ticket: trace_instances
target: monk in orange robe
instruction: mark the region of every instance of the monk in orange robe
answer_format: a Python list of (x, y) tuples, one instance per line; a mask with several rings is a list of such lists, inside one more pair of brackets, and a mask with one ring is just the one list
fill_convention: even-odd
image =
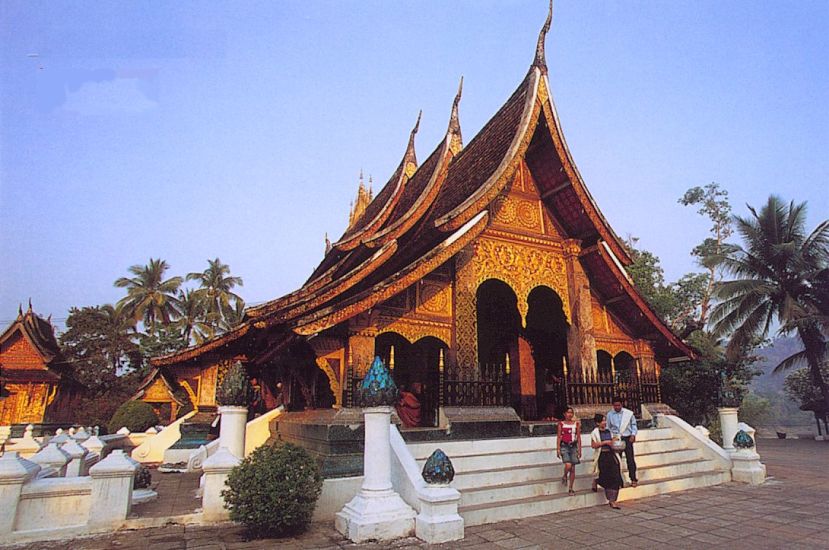
[(403, 386), (400, 391), (400, 399), (396, 407), (397, 413), (402, 422), (404, 427), (410, 428), (419, 426), (421, 421), (421, 405), (419, 400), (416, 395)]

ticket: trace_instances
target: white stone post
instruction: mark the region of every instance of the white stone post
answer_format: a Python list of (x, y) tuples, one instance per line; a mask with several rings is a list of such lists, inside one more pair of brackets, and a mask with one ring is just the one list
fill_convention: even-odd
[(44, 470), (48, 468), (54, 470), (56, 476), (61, 477), (65, 476), (66, 472), (66, 467), (71, 459), (68, 453), (59, 448), (57, 443), (51, 442), (37, 453), (30, 460), (40, 465)]
[(226, 481), (230, 471), (242, 461), (225, 447), (221, 447), (212, 456), (205, 460), (202, 466), (204, 474), (204, 484), (202, 502), (203, 519), (207, 521), (224, 521), (228, 519), (230, 513), (225, 506), (225, 502), (220, 492), (226, 488)]
[(760, 456), (756, 449), (756, 444), (755, 429), (744, 423), (740, 422), (737, 427), (739, 431), (745, 432), (751, 440), (753, 444), (749, 447), (736, 448), (729, 453), (732, 460), (732, 479), (738, 482), (742, 482), (754, 485), (762, 484), (766, 478), (766, 466), (760, 462)]
[(97, 435), (93, 435), (81, 443), (82, 446), (87, 449), (92, 453), (97, 454), (100, 458), (103, 454), (103, 452), (106, 445)]
[(85, 467), (86, 463), (85, 459), (87, 454), (89, 453), (89, 450), (82, 446), (75, 440), (73, 439), (61, 446), (61, 450), (69, 455), (70, 461), (66, 467), (66, 477), (77, 477), (86, 475)]
[(88, 523), (91, 528), (112, 527), (118, 527), (127, 517), (131, 508), (133, 483), (135, 472), (138, 466), (124, 454), (123, 450), (117, 449), (91, 468), (89, 472), (92, 479), (91, 500)]
[(40, 470), (40, 466), (19, 456), (16, 451), (7, 451), (0, 459), (0, 533), (4, 536), (10, 535), (14, 530), (22, 487), (29, 480), (36, 476)]
[(734, 451), (733, 440), (738, 430), (738, 408), (732, 407), (718, 407), (723, 443), (723, 449), (730, 453)]
[(416, 537), (430, 544), (438, 544), (464, 538), (464, 520), (458, 513), (458, 506), (461, 495), (457, 490), (448, 486), (428, 485), (419, 491), (418, 495), (420, 502), (420, 512), (416, 519)]
[(244, 458), (246, 426), (247, 420), (247, 407), (235, 406), (220, 406), (218, 409), (220, 415), (220, 446), (225, 448), (235, 456), (241, 459)]
[(22, 438), (15, 443), (12, 449), (17, 452), (20, 457), (29, 459), (41, 450), (41, 445), (33, 436), (33, 425), (29, 423), (26, 427)]
[(392, 489), (391, 474), (390, 421), (392, 408), (388, 406), (364, 408), (365, 426), (364, 469), (364, 480), (360, 492), (336, 514), (335, 527), (339, 532), (352, 541), (357, 543), (369, 540), (389, 540), (411, 535), (414, 530), (415, 511)]

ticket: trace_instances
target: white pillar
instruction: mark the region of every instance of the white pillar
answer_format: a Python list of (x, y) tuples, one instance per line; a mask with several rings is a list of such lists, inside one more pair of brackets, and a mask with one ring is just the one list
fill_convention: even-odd
[(218, 410), (220, 414), (220, 446), (225, 448), (235, 456), (241, 459), (244, 459), (246, 425), (247, 421), (247, 407), (231, 406), (221, 406)]
[(40, 471), (40, 466), (19, 456), (16, 451), (7, 451), (0, 459), (0, 534), (7, 536), (13, 532), (16, 521), (18, 506), (23, 485)]
[(225, 502), (220, 492), (225, 489), (227, 477), (232, 469), (242, 461), (225, 447), (221, 448), (205, 461), (202, 466), (204, 474), (204, 484), (202, 502), (203, 519), (207, 521), (227, 521), (229, 513), (225, 506)]
[(21, 457), (29, 459), (41, 450), (41, 445), (33, 436), (33, 425), (29, 424), (25, 429), (23, 437), (14, 444), (13, 449)]
[(352, 541), (357, 543), (369, 540), (388, 540), (409, 536), (413, 533), (415, 526), (415, 511), (392, 489), (391, 474), (390, 419), (392, 410), (390, 406), (364, 408), (365, 423), (364, 480), (360, 492), (336, 514), (335, 527), (339, 532)]
[(766, 478), (766, 466), (760, 462), (760, 456), (757, 451), (756, 444), (755, 429), (744, 423), (740, 422), (737, 426), (738, 430), (745, 431), (753, 443), (749, 448), (735, 448), (729, 452), (732, 460), (732, 478), (734, 481), (757, 485), (762, 484)]
[(733, 440), (738, 430), (738, 408), (730, 407), (722, 407), (718, 409), (721, 428), (721, 432), (723, 440), (723, 447), (726, 451), (730, 452), (734, 451)]
[(136, 463), (127, 457), (122, 449), (116, 449), (103, 460), (92, 467), (89, 472), (92, 479), (91, 500), (88, 523), (90, 527), (117, 527), (126, 519), (129, 514), (132, 502), (133, 478), (138, 467)]

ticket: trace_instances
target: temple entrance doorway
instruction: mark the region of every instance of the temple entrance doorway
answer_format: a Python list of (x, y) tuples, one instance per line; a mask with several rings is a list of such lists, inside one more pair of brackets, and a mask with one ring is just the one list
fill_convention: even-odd
[(610, 377), (612, 373), (613, 369), (612, 365), (613, 359), (611, 355), (607, 352), (603, 350), (597, 350), (596, 354), (597, 356), (597, 370), (600, 375)]
[(621, 399), (624, 406), (632, 410), (638, 415), (641, 402), (639, 389), (637, 367), (635, 358), (627, 352), (622, 351), (613, 357), (613, 365), (615, 373), (614, 388), (615, 394)]
[(375, 338), (375, 355), (379, 356), (390, 369), (395, 382), (402, 391), (413, 395), (403, 397), (411, 403), (412, 396), (420, 406), (418, 426), (436, 426), (438, 419), (440, 372), (441, 361), (445, 360), (448, 346), (436, 337), (423, 337), (412, 344), (403, 336), (394, 332), (385, 332)]
[(568, 324), (561, 299), (555, 291), (546, 286), (537, 286), (528, 295), (528, 312), (523, 336), (530, 345), (535, 372), (535, 394), (534, 411), (527, 407), (527, 419), (550, 418), (560, 418), (566, 405), (565, 370)]
[[(528, 404), (534, 397), (534, 392), (529, 389), (525, 375), (524, 384), (525, 388), (522, 392), (522, 365), (519, 347), (519, 336), (522, 331), (521, 316), (517, 307), (517, 296), (511, 287), (501, 280), (490, 279), (483, 282), (476, 291), (477, 315), (478, 373), (483, 384), (507, 379), (509, 387), (509, 403), (497, 402), (501, 392), (495, 391), (482, 395), (483, 401), (479, 405), (510, 405), (524, 418), (522, 403)], [(525, 352), (524, 374), (527, 374), (527, 359), (531, 360), (531, 354)], [(530, 346), (526, 341), (520, 347), (528, 351)], [(485, 402), (487, 397), (492, 397), (496, 402)]]

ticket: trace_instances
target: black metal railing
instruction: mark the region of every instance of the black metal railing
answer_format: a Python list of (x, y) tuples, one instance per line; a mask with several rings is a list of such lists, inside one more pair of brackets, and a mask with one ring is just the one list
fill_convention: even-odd
[(510, 392), (510, 377), (504, 364), (484, 364), (475, 369), (466, 369), (455, 366), (446, 366), (442, 374), (443, 400), (443, 405), (450, 406), (509, 406), (511, 397)]

